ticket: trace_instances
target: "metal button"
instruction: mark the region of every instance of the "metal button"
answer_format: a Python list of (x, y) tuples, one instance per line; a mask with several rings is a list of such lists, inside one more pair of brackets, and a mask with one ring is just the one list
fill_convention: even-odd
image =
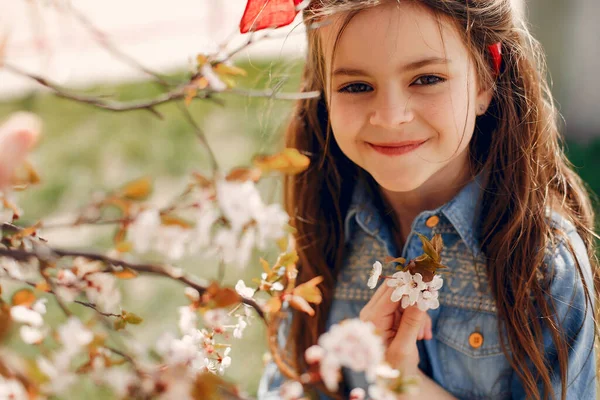
[(476, 349), (481, 347), (484, 339), (482, 334), (478, 332), (473, 332), (469, 337), (469, 343), (471, 347)]
[(430, 228), (432, 228), (436, 226), (439, 223), (440, 219), (437, 215), (433, 215), (426, 220), (426, 226)]

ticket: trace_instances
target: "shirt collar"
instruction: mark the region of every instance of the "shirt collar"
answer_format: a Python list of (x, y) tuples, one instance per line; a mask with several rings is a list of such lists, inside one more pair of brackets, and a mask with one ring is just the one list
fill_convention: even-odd
[[(479, 208), (484, 188), (483, 173), (479, 173), (475, 178), (462, 188), (456, 196), (446, 203), (434, 210), (423, 211), (416, 217), (414, 221), (425, 220), (432, 215), (445, 216), (461, 238), (477, 257), (481, 252), (479, 237), (480, 225), (480, 212)], [(354, 189), (350, 206), (345, 221), (345, 238), (347, 242), (358, 227), (369, 234), (380, 238), (384, 235), (386, 239), (391, 236), (386, 233), (388, 229), (387, 224), (391, 222), (390, 218), (377, 208), (366, 183), (363, 179), (359, 179)]]

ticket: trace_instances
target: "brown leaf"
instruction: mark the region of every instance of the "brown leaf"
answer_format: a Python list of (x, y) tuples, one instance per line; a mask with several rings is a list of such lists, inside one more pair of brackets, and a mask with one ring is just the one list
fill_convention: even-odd
[(229, 387), (232, 386), (224, 381), (218, 376), (209, 372), (198, 374), (191, 389), (191, 395), (194, 400), (220, 400), (220, 394), (219, 387), (227, 387), (229, 391), (234, 391), (234, 389)]
[(123, 270), (113, 272), (113, 275), (120, 279), (126, 280), (128, 279), (132, 279), (138, 276), (137, 272), (133, 270), (128, 268), (124, 268)]
[(9, 331), (12, 324), (12, 319), (10, 315), (10, 307), (6, 302), (1, 302), (0, 305), (0, 340), (4, 339)]
[(212, 186), (212, 181), (202, 175), (201, 173), (195, 171), (191, 173), (193, 174), (192, 175), (197, 184), (202, 188), (208, 188)]
[(271, 273), (271, 269), (268, 262), (262, 258), (260, 258), (260, 262), (263, 269), (267, 274), (269, 274)]
[(120, 253), (126, 253), (130, 252), (133, 248), (133, 243), (129, 241), (120, 241), (122, 242), (118, 242), (115, 246), (115, 250), (116, 250)]
[(297, 174), (307, 169), (310, 163), (309, 158), (302, 154), (297, 149), (291, 148), (285, 148), (282, 152), (277, 154), (256, 156), (253, 161), (254, 165), (266, 172), (271, 171), (276, 171), (292, 175)]
[(304, 283), (299, 285), (293, 290), (293, 294), (301, 297), (307, 301), (311, 303), (320, 304), (322, 300), (321, 290), (316, 286), (323, 281), (323, 276), (318, 276)]
[(160, 216), (161, 220), (161, 224), (165, 226), (177, 226), (186, 229), (190, 229), (193, 227), (192, 223), (191, 223), (180, 217), (174, 215), (166, 214)]
[(240, 297), (234, 289), (228, 288), (220, 288), (212, 297), (212, 299), (215, 303), (215, 308), (225, 308), (232, 305), (240, 303)]
[(274, 313), (278, 312), (281, 308), (282, 304), (281, 298), (279, 296), (275, 296), (268, 300), (264, 307), (264, 311), (268, 313)]
[(431, 241), (434, 248), (438, 255), (440, 255), (443, 249), (443, 240), (441, 234), (435, 234)]
[(260, 178), (262, 174), (262, 170), (258, 168), (247, 168), (239, 167), (231, 170), (229, 174), (225, 177), (227, 181), (233, 181), (242, 182), (249, 181), (257, 182)]
[(143, 323), (143, 319), (137, 315), (133, 313), (127, 312), (123, 312), (123, 320), (128, 323), (136, 325), (141, 323), (142, 321)]
[(143, 177), (127, 184), (119, 191), (120, 195), (124, 198), (135, 201), (145, 200), (152, 192), (152, 180), (148, 177)]
[(208, 62), (208, 58), (206, 55), (202, 54), (198, 54), (196, 59), (197, 61), (198, 66), (201, 67)]
[(429, 239), (423, 235), (419, 233), (417, 233), (418, 236), (422, 242), (424, 252), (435, 261), (438, 262), (440, 261), (440, 257), (433, 245)]
[(37, 171), (31, 162), (27, 160), (25, 160), (22, 165), (18, 166), (13, 173), (11, 180), (11, 184), (15, 190), (25, 190), (28, 186), (40, 183), (41, 179)]
[(390, 256), (386, 256), (384, 259), (384, 261), (386, 264), (394, 262), (404, 265), (406, 263), (406, 259), (401, 257), (399, 257), (395, 258)]
[(34, 293), (31, 289), (21, 289), (14, 293), (11, 299), (11, 304), (14, 306), (22, 305), (28, 307), (32, 305), (37, 299)]
[(282, 254), (279, 256), (278, 263), (279, 266), (288, 266), (296, 264), (299, 259), (297, 252), (294, 250), (289, 253)]
[(314, 316), (315, 315), (315, 311), (313, 309), (305, 299), (300, 296), (292, 295), (287, 295), (286, 298), (289, 302), (292, 307), (300, 311), (302, 311), (306, 313), (310, 316)]
[(247, 72), (243, 69), (235, 66), (226, 64), (224, 63), (219, 63), (215, 65), (214, 64), (213, 69), (217, 74), (222, 75), (243, 76), (247, 76)]
[(123, 318), (119, 318), (115, 320), (113, 325), (114, 329), (118, 331), (124, 329), (126, 326), (126, 322)]
[(288, 248), (288, 237), (289, 236), (285, 235), (284, 236), (277, 240), (276, 243), (278, 247), (281, 252), (286, 252), (286, 251)]
[(126, 225), (121, 225), (117, 230), (113, 238), (113, 242), (115, 243), (115, 247), (119, 247), (125, 240), (127, 232), (127, 228)]
[(35, 284), (35, 288), (38, 290), (46, 292), (50, 292), (51, 290), (50, 286), (49, 286), (48, 282), (44, 281), (42, 281)]

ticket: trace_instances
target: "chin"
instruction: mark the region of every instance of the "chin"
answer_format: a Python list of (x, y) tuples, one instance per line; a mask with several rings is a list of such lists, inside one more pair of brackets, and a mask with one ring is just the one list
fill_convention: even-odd
[(388, 191), (393, 192), (409, 192), (413, 191), (417, 189), (423, 185), (427, 179), (424, 177), (403, 173), (401, 174), (397, 174), (393, 176), (385, 174), (389, 176), (384, 176), (372, 175), (375, 180), (379, 186)]

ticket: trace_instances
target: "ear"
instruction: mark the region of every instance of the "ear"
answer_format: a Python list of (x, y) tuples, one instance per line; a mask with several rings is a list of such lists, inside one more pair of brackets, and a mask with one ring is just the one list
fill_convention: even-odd
[(479, 116), (485, 114), (491, 102), (493, 95), (494, 90), (492, 85), (491, 87), (480, 89), (477, 95), (475, 107), (476, 107), (476, 115)]

